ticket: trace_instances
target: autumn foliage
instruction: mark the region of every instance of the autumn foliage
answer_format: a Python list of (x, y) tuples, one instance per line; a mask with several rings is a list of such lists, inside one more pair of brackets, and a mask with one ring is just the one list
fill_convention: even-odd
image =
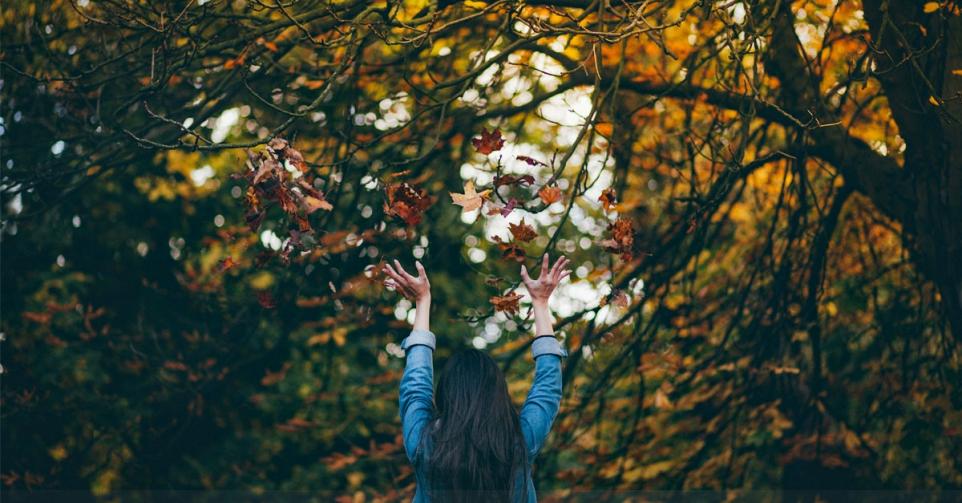
[(422, 261), (432, 277), (438, 369), (454, 350), (483, 347), (503, 366), (519, 403), (530, 378), (531, 303), (518, 275), (522, 264), (534, 274), (544, 253), (570, 257), (573, 273), (551, 304), (566, 350), (563, 406), (534, 470), (540, 497), (562, 499), (575, 487), (613, 496), (630, 490), (962, 489), (962, 127), (962, 13), (956, 3), (901, 0), (713, 2), (709, 1), (333, 2), (184, 1), (134, 2), (48, 0), (0, 5), (0, 192), (3, 198), (1, 320), (3, 492), (64, 489), (99, 495), (135, 488), (323, 492), (322, 499), (394, 501), (411, 497), (415, 483), (398, 434), (397, 388), (413, 305), (383, 289), (381, 267), (386, 260)]

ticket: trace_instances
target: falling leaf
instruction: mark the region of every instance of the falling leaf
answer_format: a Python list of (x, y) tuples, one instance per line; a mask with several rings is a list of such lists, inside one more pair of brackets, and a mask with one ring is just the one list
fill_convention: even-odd
[(612, 253), (619, 253), (623, 259), (627, 261), (631, 259), (633, 255), (634, 233), (632, 222), (628, 219), (623, 217), (608, 226), (608, 230), (610, 237), (599, 242), (606, 250)]
[(490, 133), (483, 127), (480, 138), (472, 138), (472, 143), (478, 152), (484, 155), (486, 155), (499, 150), (503, 147), (504, 143), (499, 129), (493, 129)]
[(934, 96), (930, 96), (928, 100), (930, 104), (937, 107), (941, 105), (939, 99)]
[(493, 240), (498, 243), (498, 246), (502, 253), (502, 258), (520, 263), (524, 262), (526, 258), (524, 251), (521, 247), (514, 243), (504, 243), (499, 236), (494, 236)]
[(951, 71), (951, 74), (958, 76), (962, 76), (962, 69), (955, 69)]
[(492, 205), (490, 209), (488, 210), (487, 215), (492, 216), (498, 214), (506, 218), (517, 206), (519, 202), (514, 198), (510, 198), (504, 206)]
[(520, 310), (519, 302), (522, 297), (520, 294), (513, 292), (503, 296), (494, 296), (490, 298), (490, 302), (494, 307), (496, 312), (503, 312), (510, 315), (513, 314), (518, 314)]
[(463, 212), (467, 212), (475, 210), (481, 207), (485, 198), (490, 194), (491, 190), (485, 190), (478, 194), (475, 190), (474, 182), (470, 180), (464, 184), (464, 194), (452, 193), (454, 192), (449, 193), (455, 205), (463, 206)]
[(612, 123), (608, 122), (600, 122), (594, 125), (595, 131), (605, 138), (611, 138), (613, 131), (613, 127)]
[(539, 190), (538, 195), (545, 205), (549, 205), (560, 200), (561, 198), (561, 191), (558, 187), (554, 186), (548, 186), (546, 185)]
[(523, 185), (532, 185), (536, 179), (531, 175), (516, 176), (512, 175), (503, 175), (494, 177), (494, 186), (498, 187), (506, 185), (512, 185), (516, 184)]
[(940, 9), (940, 4), (937, 2), (926, 2), (923, 7), (923, 11), (928, 14), (936, 12)]
[(309, 196), (304, 197), (304, 202), (307, 208), (306, 212), (310, 214), (319, 209), (323, 209), (329, 211), (333, 209), (333, 207), (329, 202), (324, 199), (320, 199), (316, 197), (308, 195)]
[[(539, 160), (532, 158), (528, 156), (522, 156), (517, 156), (516, 159), (524, 162), (530, 165), (535, 166), (547, 166), (547, 164)], [(533, 184), (533, 178), (531, 182)]]
[(609, 187), (602, 192), (598, 199), (602, 203), (605, 212), (610, 211), (612, 207), (616, 204), (616, 193), (615, 189)]
[(424, 189), (416, 188), (405, 182), (387, 185), (385, 189), (387, 198), (384, 204), (384, 210), (387, 215), (399, 217), (409, 225), (417, 225), (421, 220), (423, 213), (433, 202)]
[(511, 233), (517, 241), (528, 242), (532, 241), (537, 235), (535, 229), (523, 220), (518, 224), (509, 224), (509, 229)]

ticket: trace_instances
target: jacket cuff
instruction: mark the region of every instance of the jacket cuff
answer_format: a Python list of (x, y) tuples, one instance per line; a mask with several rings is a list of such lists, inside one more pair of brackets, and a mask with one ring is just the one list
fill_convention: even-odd
[(417, 345), (424, 345), (429, 347), (433, 351), (436, 345), (436, 337), (430, 330), (421, 330), (415, 329), (402, 341), (401, 346), (405, 351), (411, 347)]
[(561, 346), (560, 342), (556, 339), (554, 335), (543, 335), (535, 338), (532, 343), (532, 355), (535, 359), (539, 356), (547, 354), (553, 354), (563, 358), (568, 355), (567, 351)]

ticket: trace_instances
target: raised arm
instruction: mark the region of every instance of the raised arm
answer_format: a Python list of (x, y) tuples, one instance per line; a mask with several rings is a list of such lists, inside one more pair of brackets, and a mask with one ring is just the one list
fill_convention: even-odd
[(567, 354), (554, 335), (550, 309), (548, 303), (551, 294), (559, 282), (571, 273), (565, 268), (569, 262), (565, 257), (561, 257), (550, 270), (548, 270), (549, 258), (545, 253), (539, 279), (532, 281), (523, 265), (521, 271), (522, 279), (532, 299), (532, 307), (535, 320), (535, 338), (532, 343), (532, 353), (535, 363), (535, 373), (534, 380), (520, 413), (522, 431), (528, 451), (529, 461), (540, 452), (559, 409), (562, 395), (561, 361)]
[(430, 286), (425, 270), (420, 262), (415, 263), (420, 276), (413, 277), (395, 260), (396, 269), (387, 264), (384, 269), (388, 279), (384, 282), (389, 288), (393, 288), (415, 302), (416, 308), (415, 320), (411, 333), (401, 342), (406, 354), (405, 369), (400, 383), (399, 404), (405, 450), (409, 460), (414, 464), (422, 430), (431, 417), (433, 398), (433, 353), (436, 341), (434, 334), (429, 330), (431, 301)]

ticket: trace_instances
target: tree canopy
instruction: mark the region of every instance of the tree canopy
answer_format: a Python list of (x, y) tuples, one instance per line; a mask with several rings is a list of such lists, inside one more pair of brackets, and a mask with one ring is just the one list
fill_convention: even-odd
[(317, 490), (391, 500), (412, 495), (415, 482), (401, 445), (396, 393), (413, 306), (381, 286), (384, 259), (422, 260), (434, 286), (438, 362), (461, 347), (487, 348), (505, 368), (519, 402), (529, 384), (531, 319), (518, 271), (547, 253), (571, 257), (575, 273), (552, 302), (567, 351), (562, 411), (535, 468), (539, 491), (768, 488), (962, 488), (962, 112), (962, 9), (956, 1), (870, 0), (755, 1), (623, 0), (450, 1), (278, 0), (11, 0), (0, 7), (2, 254), (2, 482), (4, 489), (80, 489), (98, 494), (131, 488)]

